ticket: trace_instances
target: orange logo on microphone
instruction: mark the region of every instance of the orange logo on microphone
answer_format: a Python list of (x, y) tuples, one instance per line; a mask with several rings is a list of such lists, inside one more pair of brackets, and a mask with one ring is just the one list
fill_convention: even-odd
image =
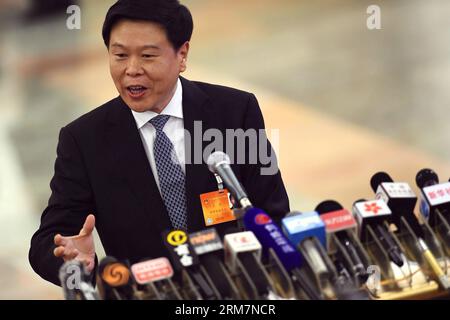
[(114, 263), (107, 265), (104, 269), (102, 273), (102, 279), (111, 286), (114, 287), (122, 286), (128, 283), (129, 282), (130, 274), (129, 270), (126, 266), (121, 263)]

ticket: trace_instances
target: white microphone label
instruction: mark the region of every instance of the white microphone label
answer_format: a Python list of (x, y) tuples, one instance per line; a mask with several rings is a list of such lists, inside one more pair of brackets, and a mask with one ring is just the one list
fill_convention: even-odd
[(384, 182), (386, 183), (382, 183), (382, 185), (385, 191), (390, 198), (416, 198), (415, 194), (411, 188), (408, 183), (398, 182)]
[(433, 206), (434, 206), (446, 203), (450, 203), (450, 181), (445, 183), (430, 186), (423, 188), (423, 191), (429, 203)]
[(355, 203), (354, 205), (355, 211), (358, 217), (364, 218), (368, 218), (382, 216), (390, 215), (392, 213), (391, 211), (385, 202), (381, 199), (377, 199), (377, 200), (368, 201)]
[(230, 248), (234, 253), (244, 252), (251, 251), (258, 251), (262, 249), (262, 247), (260, 243), (257, 239), (253, 232), (249, 231), (245, 231), (247, 232), (242, 232), (230, 234), (225, 235), (224, 241)]
[(284, 218), (283, 221), (285, 227), (291, 235), (292, 234), (302, 232), (306, 230), (324, 226), (324, 222), (320, 218), (317, 212), (307, 212), (300, 215)]
[(173, 270), (171, 265), (168, 259), (164, 257), (146, 261), (135, 264), (130, 267), (135, 278), (137, 283), (143, 285), (148, 283), (170, 278), (173, 276)]

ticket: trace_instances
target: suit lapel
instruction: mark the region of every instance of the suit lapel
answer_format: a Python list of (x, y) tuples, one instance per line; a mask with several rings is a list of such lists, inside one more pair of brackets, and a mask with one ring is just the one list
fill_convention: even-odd
[(183, 108), (184, 128), (189, 133), (191, 142), (189, 143), (189, 136), (185, 136), (186, 164), (186, 188), (188, 219), (188, 225), (189, 231), (195, 231), (204, 228), (205, 226), (200, 199), (200, 194), (218, 189), (214, 175), (208, 169), (206, 163), (196, 164), (194, 152), (195, 139), (202, 144), (201, 153), (206, 145), (202, 141), (203, 132), (199, 133), (194, 133), (194, 121), (201, 121), (202, 131), (212, 128), (218, 128), (215, 122), (213, 105), (208, 97), (196, 84), (181, 77), (180, 77), (183, 87)]
[(117, 98), (108, 115), (108, 127), (106, 137), (107, 142), (117, 166), (118, 171), (125, 179), (130, 186), (134, 194), (144, 210), (141, 211), (144, 219), (151, 219), (158, 227), (169, 228), (170, 221), (158, 189), (141, 140), (135, 121), (129, 108), (120, 97)]

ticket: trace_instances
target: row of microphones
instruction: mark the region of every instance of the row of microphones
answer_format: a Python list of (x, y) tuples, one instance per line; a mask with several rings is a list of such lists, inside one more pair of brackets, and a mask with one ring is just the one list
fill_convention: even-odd
[[(390, 260), (400, 268), (405, 264), (406, 256), (390, 229), (392, 223), (401, 230), (406, 227), (417, 236), (417, 247), (436, 274), (441, 285), (444, 289), (448, 288), (447, 278), (429, 249), (424, 239), (424, 230), (414, 213), (417, 198), (407, 183), (395, 183), (386, 172), (378, 172), (372, 178), (370, 183), (376, 195), (376, 201), (369, 201), (362, 199), (355, 202), (353, 212), (359, 221), (361, 236), (365, 237), (367, 233), (366, 229), (370, 226), (374, 235), (385, 249)], [(368, 259), (362, 259), (363, 253), (358, 251), (352, 240), (346, 232), (336, 232), (335, 236), (342, 249), (340, 256), (336, 254), (336, 265), (343, 275), (349, 270), (358, 284), (364, 283), (368, 277), (366, 270)], [(232, 194), (239, 202), (244, 210), (244, 217), (254, 209), (244, 190), (231, 170), (228, 156), (222, 152), (217, 152), (208, 159), (208, 164), (211, 171), (220, 175)], [(333, 271), (326, 267), (326, 259), (320, 259), (319, 251), (313, 244), (318, 243), (317, 238), (309, 237), (296, 243), (295, 237), (289, 238), (298, 248), (303, 255), (304, 260), (314, 266), (319, 283), (323, 280), (333, 278)], [(436, 175), (422, 173), (421, 180), (426, 182), (426, 187), (434, 186), (428, 192), (429, 197), (426, 198), (431, 211), (444, 218), (446, 224), (448, 215), (448, 203), (442, 199), (446, 191), (450, 197), (449, 185), (438, 185), (438, 180)], [(328, 201), (317, 206), (316, 212), (323, 213), (338, 212), (344, 209), (336, 202)], [(441, 193), (441, 201), (432, 201), (430, 196), (437, 194)], [(450, 231), (444, 237), (450, 237)], [(305, 218), (307, 217), (299, 214), (299, 217)]]
[[(433, 254), (429, 247), (430, 243), (425, 242), (426, 225), (420, 223), (418, 218), (414, 212), (415, 206), (417, 201), (417, 197), (408, 183), (402, 182), (394, 182), (392, 178), (385, 172), (378, 172), (371, 178), (371, 185), (378, 199), (382, 199), (388, 206), (392, 213), (392, 221), (401, 232), (409, 232), (415, 240), (415, 246), (417, 250), (421, 254), (422, 258), (426, 262), (433, 272), (436, 279), (441, 287), (445, 290), (450, 290), (450, 282), (446, 274)], [(421, 170), (416, 177), (416, 181), (420, 187), (426, 187), (426, 184), (436, 185), (437, 180), (437, 175), (434, 176), (429, 172)], [(428, 239), (434, 247), (440, 247), (436, 237), (433, 236)]]
[[(225, 153), (218, 151), (210, 155), (207, 162), (210, 171), (220, 176), (233, 197), (238, 203), (242, 211), (242, 216), (236, 217), (241, 228), (249, 231), (226, 235), (225, 240), (226, 246), (231, 254), (225, 256), (232, 271), (236, 271), (235, 257), (241, 262), (245, 264), (244, 269), (253, 270), (252, 275), (254, 284), (259, 294), (268, 295), (271, 287), (266, 275), (258, 262), (262, 259), (268, 261), (269, 250), (273, 251), (284, 267), (290, 274), (296, 274), (295, 279), (301, 286), (308, 298), (315, 299), (321, 299), (322, 297), (319, 289), (309, 280), (304, 271), (300, 269), (302, 262), (301, 254), (279, 227), (273, 223), (269, 216), (262, 210), (253, 206), (244, 189), (232, 170), (230, 166), (230, 159)], [(306, 247), (303, 250), (309, 253), (308, 257), (310, 262), (320, 264), (319, 255), (312, 244), (310, 238), (300, 245)], [(239, 240), (241, 235), (248, 243), (245, 245)], [(326, 266), (322, 269), (326, 270)]]
[[(324, 224), (314, 211), (315, 217), (311, 217), (307, 214), (290, 214), (282, 221), (283, 231), (271, 220), (269, 215), (262, 210), (253, 206), (245, 191), (230, 166), (230, 158), (224, 153), (219, 151), (211, 154), (207, 161), (210, 171), (220, 176), (235, 200), (237, 200), (243, 210), (243, 215), (237, 219), (244, 222), (244, 228), (252, 233), (262, 245), (253, 247), (254, 252), (252, 256), (259, 255), (261, 249), (263, 258), (267, 261), (269, 250), (272, 250), (287, 271), (293, 274), (307, 296), (313, 299), (322, 299), (322, 294), (318, 293), (329, 287), (329, 283), (334, 283), (337, 276), (336, 270), (328, 258), (325, 248), (326, 241)], [(301, 267), (303, 262), (309, 266), (317, 277), (318, 288), (309, 281)], [(259, 279), (256, 283), (261, 283), (261, 289), (268, 285), (263, 282), (264, 277), (262, 272), (254, 272), (254, 278)], [(321, 222), (319, 228), (313, 223), (311, 219)], [(245, 258), (254, 263), (255, 259), (249, 255)], [(363, 272), (359, 271), (361, 278), (365, 281)], [(228, 234), (225, 239), (231, 239)], [(254, 270), (259, 270), (255, 265)]]
[[(68, 261), (60, 268), (60, 278), (66, 300), (144, 300), (149, 299), (166, 300), (305, 299), (317, 300), (332, 299), (370, 299), (366, 284), (370, 277), (369, 270), (373, 263), (365, 246), (374, 241), (384, 252), (389, 261), (401, 268), (412, 258), (400, 235), (405, 232), (413, 235), (415, 250), (420, 253), (420, 259), (427, 263), (441, 287), (448, 290), (450, 286), (446, 275), (433, 253), (434, 247), (427, 230), (414, 213), (417, 197), (407, 183), (394, 182), (387, 173), (377, 172), (370, 181), (375, 196), (374, 200), (357, 199), (350, 211), (334, 200), (320, 202), (313, 211), (305, 212), (293, 211), (285, 214), (278, 226), (268, 213), (254, 206), (231, 168), (229, 156), (222, 152), (215, 152), (208, 159), (208, 166), (211, 171), (220, 176), (239, 210), (235, 211), (239, 228), (229, 228), (222, 239), (214, 227), (190, 233), (180, 230), (167, 230), (160, 235), (167, 253), (163, 256), (140, 261), (131, 265), (127, 260), (118, 260), (110, 256), (103, 258), (97, 266), (95, 275), (89, 274), (80, 261)], [(443, 224), (448, 227), (450, 207), (450, 182), (440, 183), (436, 174), (431, 169), (423, 169), (417, 174), (416, 181), (422, 193), (421, 215), (433, 227)], [(443, 233), (444, 243), (450, 239), (450, 230), (447, 236)]]

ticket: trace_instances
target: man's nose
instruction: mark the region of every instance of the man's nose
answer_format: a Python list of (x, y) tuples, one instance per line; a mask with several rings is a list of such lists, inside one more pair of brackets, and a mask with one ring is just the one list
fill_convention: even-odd
[(143, 69), (139, 59), (135, 58), (130, 58), (127, 66), (126, 73), (129, 76), (135, 76), (143, 74)]

